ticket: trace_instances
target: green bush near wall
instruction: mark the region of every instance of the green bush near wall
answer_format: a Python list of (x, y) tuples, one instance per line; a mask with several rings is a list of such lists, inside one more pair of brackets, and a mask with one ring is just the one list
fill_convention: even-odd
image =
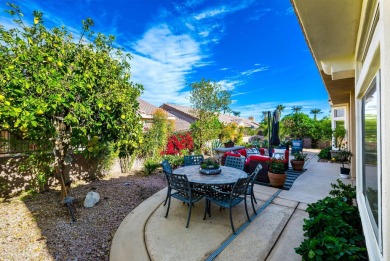
[(309, 215), (309, 219), (305, 219), (303, 228), (305, 239), (298, 248), (295, 248), (296, 253), (302, 256), (302, 260), (368, 260), (359, 213), (357, 206), (353, 203), (356, 196), (355, 188), (350, 185), (345, 185), (339, 179), (337, 184), (332, 184), (333, 190), (329, 193), (334, 197), (327, 197), (312, 204), (308, 205), (307, 211)]

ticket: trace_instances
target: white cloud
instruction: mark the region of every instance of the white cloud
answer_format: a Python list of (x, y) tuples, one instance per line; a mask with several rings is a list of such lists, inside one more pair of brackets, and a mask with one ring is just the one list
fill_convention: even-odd
[(234, 11), (235, 10), (229, 9), (225, 6), (220, 6), (220, 7), (213, 9), (206, 10), (194, 16), (194, 19), (199, 20), (206, 19), (204, 18), (209, 18), (227, 13)]
[(217, 84), (221, 85), (223, 90), (231, 91), (235, 89), (235, 87), (242, 84), (241, 82), (236, 80), (237, 81), (225, 80), (220, 80), (222, 81), (218, 81)]
[(160, 105), (165, 102), (177, 103), (178, 104), (188, 105), (188, 101), (186, 98), (190, 94), (182, 92), (186, 85), (186, 76), (196, 67), (205, 65), (201, 61), (203, 57), (199, 44), (188, 35), (174, 35), (165, 24), (148, 30), (141, 39), (134, 43), (132, 47), (134, 51), (132, 62), (132, 81), (143, 84), (145, 90), (142, 97), (149, 102), (156, 105)]
[(261, 72), (263, 71), (267, 71), (269, 68), (269, 66), (262, 66), (261, 68), (253, 69), (241, 72), (240, 75), (243, 76), (249, 76), (255, 73)]
[(290, 7), (286, 9), (285, 12), (286, 15), (293, 15), (294, 13), (294, 8), (292, 7)]

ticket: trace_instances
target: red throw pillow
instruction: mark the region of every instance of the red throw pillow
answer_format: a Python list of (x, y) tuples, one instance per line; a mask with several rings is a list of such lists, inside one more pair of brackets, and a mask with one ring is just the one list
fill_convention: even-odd
[(241, 154), (239, 153), (230, 152), (226, 152), (225, 154), (224, 152), (224, 156), (228, 156), (241, 157)]
[(266, 156), (258, 155), (250, 155), (249, 158), (250, 160), (254, 160), (264, 162), (266, 162), (270, 160), (270, 157)]
[(242, 149), (238, 150), (239, 153), (245, 157), (247, 157), (246, 149)]

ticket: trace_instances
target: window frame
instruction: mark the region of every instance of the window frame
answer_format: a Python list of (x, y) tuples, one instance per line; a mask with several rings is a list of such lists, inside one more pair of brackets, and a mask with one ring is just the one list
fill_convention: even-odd
[[(382, 217), (382, 165), (381, 150), (382, 152), (381, 143), (381, 99), (380, 70), (375, 75), (365, 93), (362, 97), (361, 116), (362, 117), (361, 128), (362, 133), (361, 140), (362, 144), (361, 151), (361, 158), (362, 178), (362, 192), (365, 203), (365, 208), (367, 212), (369, 219), (371, 227), (375, 235), (378, 245), (379, 249), (382, 254), (383, 250), (383, 240)], [(376, 106), (377, 112), (377, 167), (378, 209), (378, 223), (377, 225), (371, 208), (370, 202), (367, 197), (366, 189), (366, 184), (365, 147), (365, 103), (367, 94), (374, 88), (376, 88), (377, 104)]]

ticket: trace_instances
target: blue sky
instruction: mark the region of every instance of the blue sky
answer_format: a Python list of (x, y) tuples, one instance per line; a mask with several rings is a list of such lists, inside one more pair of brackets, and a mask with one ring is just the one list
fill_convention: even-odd
[[(255, 116), (259, 121), (264, 110), (272, 110), (279, 104), (286, 106), (284, 115), (291, 112), (291, 106), (303, 106), (303, 111), (309, 113), (311, 109), (318, 108), (324, 112), (320, 117), (329, 114), (328, 96), (316, 66), (304, 38), (297, 19), (289, 0), (262, 0), (216, 1), (194, 0), (180, 1), (146, 0), (63, 0), (59, 1), (42, 0), (38, 1), (14, 1), (21, 6), (26, 19), (32, 21), (31, 14), (34, 9), (44, 12), (44, 19), (47, 26), (65, 26), (76, 35), (81, 31), (81, 21), (89, 17), (95, 21), (94, 31), (116, 36), (116, 44), (122, 47), (133, 56), (131, 63), (132, 81), (143, 84), (145, 91), (140, 97), (157, 106), (166, 103), (172, 103), (189, 106), (189, 83), (205, 79), (217, 82), (232, 93), (232, 110), (240, 112), (242, 117)], [(1, 11), (0, 23), (6, 27), (11, 26), (12, 22), (8, 14)], [(2, 9), (8, 8), (4, 4)]]

